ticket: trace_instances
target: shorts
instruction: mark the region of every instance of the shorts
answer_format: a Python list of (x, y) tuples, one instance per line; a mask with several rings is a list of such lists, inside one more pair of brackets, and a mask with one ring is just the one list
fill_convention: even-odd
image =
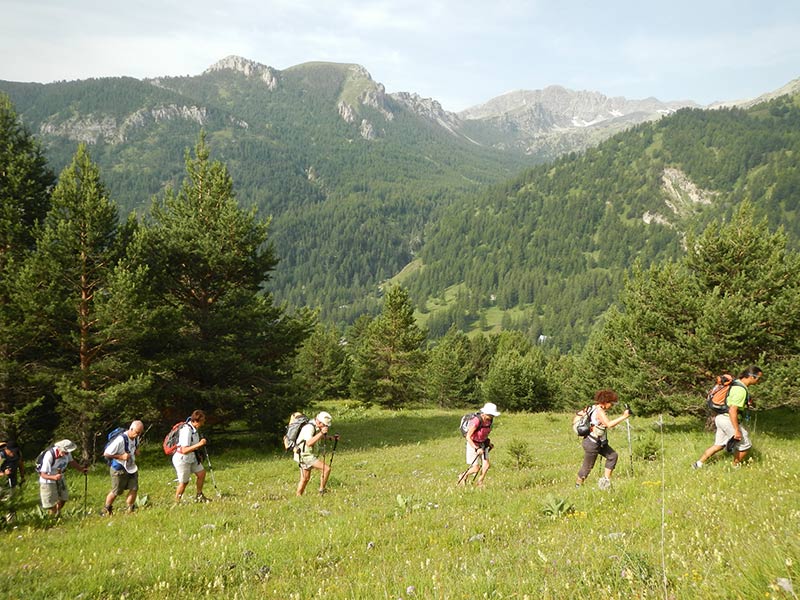
[(138, 470), (133, 473), (129, 473), (123, 469), (121, 470), (110, 468), (111, 480), (111, 492), (116, 496), (121, 495), (125, 490), (136, 491), (138, 490)]
[(309, 470), (313, 469), (315, 464), (319, 461), (319, 458), (314, 455), (310, 454), (304, 455), (295, 455), (300, 469), (305, 470)]
[(192, 473), (196, 474), (205, 470), (201, 463), (193, 462), (182, 462), (174, 465), (179, 483), (185, 484), (189, 482)]
[[(726, 446), (728, 440), (734, 436), (734, 430), (729, 414), (722, 414), (715, 417), (716, 432), (714, 446)], [(742, 438), (735, 449), (736, 451), (743, 452), (749, 450), (752, 446), (747, 430), (740, 423), (739, 428)]]
[(40, 483), (40, 496), (43, 509), (49, 509), (54, 507), (60, 502), (66, 502), (69, 497), (67, 488), (63, 478), (53, 483)]
[(471, 466), (476, 460), (476, 456), (481, 456), (481, 462), (488, 461), (489, 455), (489, 451), (488, 447), (484, 449), (485, 448), (479, 448), (477, 451), (471, 444), (467, 443), (466, 446), (466, 463)]

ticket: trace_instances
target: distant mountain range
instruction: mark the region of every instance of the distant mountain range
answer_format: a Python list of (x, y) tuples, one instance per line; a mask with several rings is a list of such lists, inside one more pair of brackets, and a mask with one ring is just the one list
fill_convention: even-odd
[[(412, 264), (426, 268), (419, 256), (434, 257), (431, 240), (442, 241), (441, 219), (462, 205), (481, 204), (482, 194), (496, 195), (509, 182), (527, 178), (527, 169), (565, 154), (590, 148), (634, 125), (662, 120), (684, 107), (698, 108), (693, 101), (632, 100), (554, 86), (542, 90), (511, 92), (459, 113), (445, 111), (438, 101), (407, 92), (389, 93), (361, 65), (311, 62), (282, 70), (230, 55), (194, 77), (107, 78), (45, 84), (0, 81), (0, 91), (8, 94), (24, 122), (41, 141), (56, 172), (69, 162), (79, 141), (86, 143), (122, 213), (145, 210), (154, 195), (183, 178), (185, 149), (193, 147), (201, 129), (205, 131), (213, 158), (221, 160), (229, 167), (240, 202), (272, 217), (272, 239), (281, 262), (270, 287), (279, 301), (320, 308), (323, 318), (345, 323), (379, 306), (379, 285)], [(427, 281), (417, 285), (418, 294), (445, 294)], [(648, 217), (655, 224), (661, 217), (653, 202)], [(749, 107), (759, 99), (736, 102)], [(786, 89), (797, 90), (797, 80)], [(544, 219), (537, 227), (550, 227)]]

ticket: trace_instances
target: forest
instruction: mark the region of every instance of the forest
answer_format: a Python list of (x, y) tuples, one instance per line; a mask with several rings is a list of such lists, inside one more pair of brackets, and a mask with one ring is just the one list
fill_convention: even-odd
[[(798, 195), (796, 157), (798, 106), (790, 97), (750, 111), (683, 111), (656, 124), (641, 126), (585, 153), (528, 171), (505, 184), (444, 209), (419, 253), (424, 266), (401, 285), (385, 284), (377, 295), (378, 310), (366, 310), (350, 324), (322, 317), (311, 304), (277, 302), (272, 287), (283, 264), (275, 249), (278, 225), (237, 197), (237, 180), (202, 131), (185, 155), (184, 173), (153, 200), (145, 215), (124, 219), (87, 144), (79, 144), (67, 165), (56, 176), (36, 138), (26, 129), (9, 98), (0, 98), (0, 436), (34, 446), (68, 432), (90, 459), (108, 430), (133, 417), (167, 424), (202, 406), (220, 428), (242, 421), (276, 437), (290, 412), (321, 400), (340, 399), (392, 409), (420, 404), (448, 408), (478, 405), (489, 399), (509, 412), (578, 408), (600, 387), (614, 387), (640, 412), (688, 412), (701, 416), (704, 394), (715, 374), (758, 364), (767, 376), (757, 395), (762, 407), (797, 405), (800, 331), (800, 273), (793, 216)], [(647, 226), (637, 217), (643, 210), (664, 211), (659, 182), (665, 166), (678, 167), (708, 189), (727, 186), (733, 190), (670, 225)], [(461, 285), (452, 321), (440, 320), (435, 330), (419, 325), (420, 301), (452, 285)], [(496, 333), (470, 331), (479, 309), (493, 302), (505, 308), (524, 306), (528, 312)], [(308, 255), (308, 264), (320, 277), (336, 256)], [(336, 243), (358, 244), (347, 236), (358, 219), (342, 219)], [(372, 236), (391, 235), (380, 220), (360, 222)], [(345, 267), (364, 279), (374, 265), (356, 262)], [(312, 227), (304, 235), (327, 235)], [(557, 336), (573, 340), (563, 348)]]

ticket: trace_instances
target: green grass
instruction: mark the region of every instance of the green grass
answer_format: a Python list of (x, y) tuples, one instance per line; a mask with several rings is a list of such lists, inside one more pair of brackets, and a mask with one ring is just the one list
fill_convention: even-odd
[(597, 490), (597, 468), (581, 490), (573, 486), (582, 453), (568, 414), (504, 414), (495, 421), (493, 463), (483, 489), (453, 487), (463, 468), (464, 444), (456, 429), (461, 411), (411, 410), (394, 413), (331, 403), (335, 432), (340, 434), (328, 495), (318, 496), (316, 473), (304, 498), (293, 497), (297, 476), (295, 464), (278, 452), (247, 450), (239, 438), (217, 436), (210, 447), (217, 490), (209, 476), (205, 492), (215, 500), (212, 504), (172, 506), (174, 471), (155, 443), (150, 442), (141, 461), (141, 492), (149, 503), (134, 515), (97, 516), (110, 482), (101, 466), (89, 476), (89, 515), (83, 514), (83, 476), (70, 472), (71, 510), (56, 523), (36, 521), (31, 511), (37, 500), (36, 484), (29, 482), (19, 503), (17, 525), (0, 533), (4, 557), (0, 573), (0, 598), (163, 598), (167, 597), (262, 598), (404, 598), (673, 598), (794, 598), (800, 586), (800, 458), (796, 450), (797, 415), (761, 413), (753, 432), (753, 460), (742, 468), (732, 469), (728, 455), (719, 455), (698, 472), (688, 467), (713, 438), (690, 418), (664, 419), (663, 436), (655, 418), (635, 418), (632, 431), (634, 456), (658, 454), (654, 460), (630, 460), (625, 425), (611, 432), (611, 442), (621, 455), (610, 492)]

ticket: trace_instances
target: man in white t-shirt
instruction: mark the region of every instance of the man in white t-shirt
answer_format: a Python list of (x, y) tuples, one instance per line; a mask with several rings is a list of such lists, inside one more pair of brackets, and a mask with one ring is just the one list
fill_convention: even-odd
[(203, 410), (195, 410), (187, 423), (180, 428), (175, 452), (172, 459), (177, 474), (178, 484), (175, 501), (180, 502), (193, 472), (196, 478), (196, 502), (206, 502), (211, 500), (203, 495), (203, 487), (206, 474), (201, 460), (199, 460), (196, 451), (206, 446), (206, 439), (201, 437), (198, 431), (204, 424), (206, 420), (206, 416)]
[(57, 516), (69, 497), (64, 475), (67, 466), (71, 466), (85, 474), (88, 468), (81, 465), (73, 459), (72, 454), (77, 448), (76, 444), (68, 439), (59, 441), (52, 447), (45, 452), (39, 473), (40, 497), (43, 508), (49, 510), (51, 514)]
[(323, 495), (330, 472), (330, 466), (326, 464), (314, 454), (315, 446), (319, 441), (324, 439), (332, 422), (331, 414), (322, 411), (314, 419), (303, 425), (297, 437), (297, 444), (294, 459), (300, 466), (300, 478), (296, 493), (297, 497), (302, 495), (310, 479), (312, 469), (317, 469), (321, 471), (321, 476), (319, 493)]
[(113, 502), (117, 496), (128, 490), (126, 501), (127, 511), (132, 513), (135, 509), (135, 503), (138, 491), (138, 467), (135, 461), (136, 457), (139, 453), (139, 439), (145, 430), (142, 421), (136, 420), (131, 423), (129, 428), (112, 439), (104, 450), (104, 457), (111, 460), (110, 471), (112, 485), (111, 490), (106, 497), (105, 504), (102, 514), (111, 515), (113, 511)]

